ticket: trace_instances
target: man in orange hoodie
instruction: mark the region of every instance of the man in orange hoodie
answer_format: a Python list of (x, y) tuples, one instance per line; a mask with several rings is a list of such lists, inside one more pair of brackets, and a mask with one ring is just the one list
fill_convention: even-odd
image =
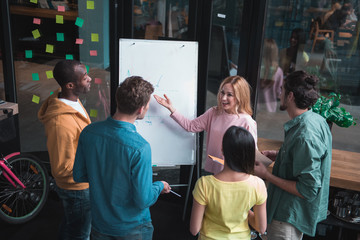
[(47, 138), (47, 146), (50, 159), (51, 171), (57, 186), (56, 190), (62, 202), (65, 213), (63, 221), (60, 227), (59, 239), (63, 240), (72, 239), (89, 239), (91, 224), (90, 202), (89, 195), (89, 187), (88, 183), (75, 183), (73, 177), (73, 166), (80, 133), (87, 125), (91, 123), (89, 116), (79, 100), (79, 94), (88, 92), (90, 90), (91, 80), (87, 73), (86, 67), (78, 61), (70, 60), (62, 60), (56, 64), (53, 73), (55, 79), (61, 87), (61, 91), (59, 90), (49, 97), (42, 105), (38, 113), (38, 118), (44, 125)]

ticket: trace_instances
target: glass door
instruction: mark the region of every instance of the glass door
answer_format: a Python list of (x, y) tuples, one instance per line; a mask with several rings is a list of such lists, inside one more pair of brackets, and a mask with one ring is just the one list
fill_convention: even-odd
[(189, 8), (189, 0), (139, 0), (134, 2), (133, 10), (134, 9), (133, 17), (134, 21), (133, 30), (134, 34), (134, 38), (143, 39), (151, 39), (155, 40), (166, 39), (171, 39), (184, 40), (188, 39), (188, 30)]
[(100, 5), (99, 1), (78, 1), (74, 0), (64, 1), (21, 1), (15, 0), (10, 2), (13, 54), (15, 68), (16, 84), (19, 108), (19, 126), (21, 145), (21, 150), (26, 152), (41, 151), (46, 151), (46, 140), (44, 130), (37, 117), (37, 113), (42, 103), (59, 87), (52, 74), (52, 70), (58, 61), (64, 59), (71, 59), (78, 60), (86, 65), (89, 75), (92, 79), (91, 91), (80, 98), (92, 121), (104, 120), (110, 113), (110, 83), (109, 60), (109, 2), (104, 0)]
[[(334, 93), (341, 95), (340, 106), (352, 114), (354, 118), (359, 119), (360, 113), (360, 52), (359, 41), (360, 24), (359, 19), (360, 1), (356, 0), (348, 1), (339, 1), (335, 3), (331, 1), (284, 1), (270, 0), (267, 11), (265, 33), (265, 39), (263, 43), (262, 63), (257, 91), (258, 99), (256, 119), (258, 126), (258, 133), (259, 137), (279, 140), (283, 140), (283, 124), (290, 119), (286, 112), (279, 111), (279, 97), (281, 84), (284, 78), (290, 73), (297, 70), (304, 70), (318, 77), (320, 94), (324, 96)], [(356, 140), (360, 134), (359, 124), (346, 128), (340, 127), (334, 124), (332, 128), (333, 140), (333, 148), (351, 151), (360, 152), (360, 142)], [(337, 19), (337, 15), (342, 17)]]

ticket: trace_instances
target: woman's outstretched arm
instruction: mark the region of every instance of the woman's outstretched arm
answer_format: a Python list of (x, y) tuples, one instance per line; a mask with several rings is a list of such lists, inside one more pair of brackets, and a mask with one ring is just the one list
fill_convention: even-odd
[(157, 95), (154, 95), (154, 97), (158, 103), (168, 109), (171, 113), (172, 114), (176, 110), (172, 105), (172, 104), (170, 100), (167, 96), (168, 95), (164, 94), (164, 98), (161, 97)]

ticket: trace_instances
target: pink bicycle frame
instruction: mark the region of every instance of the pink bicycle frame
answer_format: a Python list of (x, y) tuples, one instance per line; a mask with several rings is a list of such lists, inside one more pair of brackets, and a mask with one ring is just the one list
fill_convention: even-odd
[(5, 172), (3, 171), (2, 173), (7, 180), (16, 188), (16, 184), (15, 183), (12, 179), (14, 179), (21, 187), (25, 189), (26, 188), (25, 186), (14, 174), (6, 165), (4, 160), (7, 160), (14, 156), (18, 155), (21, 153), (19, 152), (15, 152), (6, 156), (2, 159), (0, 161), (0, 167), (4, 169), (5, 171)]

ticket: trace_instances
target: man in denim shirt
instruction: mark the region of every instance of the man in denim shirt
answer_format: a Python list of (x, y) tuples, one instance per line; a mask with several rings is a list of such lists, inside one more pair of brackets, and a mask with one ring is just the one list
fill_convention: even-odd
[(310, 107), (316, 102), (318, 95), (315, 86), (318, 80), (316, 77), (309, 75), (303, 71), (298, 71), (289, 75), (285, 80), (282, 89), (280, 104), (280, 110), (286, 110), (291, 120), (284, 124), (285, 136), (284, 143), (278, 152), (274, 151), (264, 151), (263, 153), (275, 161), (272, 173), (268, 172), (266, 168), (260, 163), (256, 163), (255, 170), (255, 174), (269, 182), (267, 207), (268, 229), (268, 239), (302, 239), (304, 233), (310, 236), (315, 236), (317, 222), (324, 220), (327, 216), (330, 174), (332, 151), (332, 136), (328, 125), (323, 117), (318, 114), (311, 111)]
[(126, 78), (119, 86), (116, 93), (117, 110), (113, 116), (108, 118), (104, 121), (94, 123), (85, 128), (81, 134), (76, 154), (73, 175), (76, 182), (89, 182), (92, 219), (91, 239), (95, 240), (120, 239), (140, 239), (147, 240), (152, 239), (153, 229), (149, 207), (156, 202), (160, 193), (166, 193), (170, 192), (170, 186), (165, 181), (152, 182), (152, 168), (150, 144), (137, 132), (134, 123), (136, 119), (143, 119), (149, 107), (150, 97), (154, 90), (152, 85), (140, 77), (135, 76)]

